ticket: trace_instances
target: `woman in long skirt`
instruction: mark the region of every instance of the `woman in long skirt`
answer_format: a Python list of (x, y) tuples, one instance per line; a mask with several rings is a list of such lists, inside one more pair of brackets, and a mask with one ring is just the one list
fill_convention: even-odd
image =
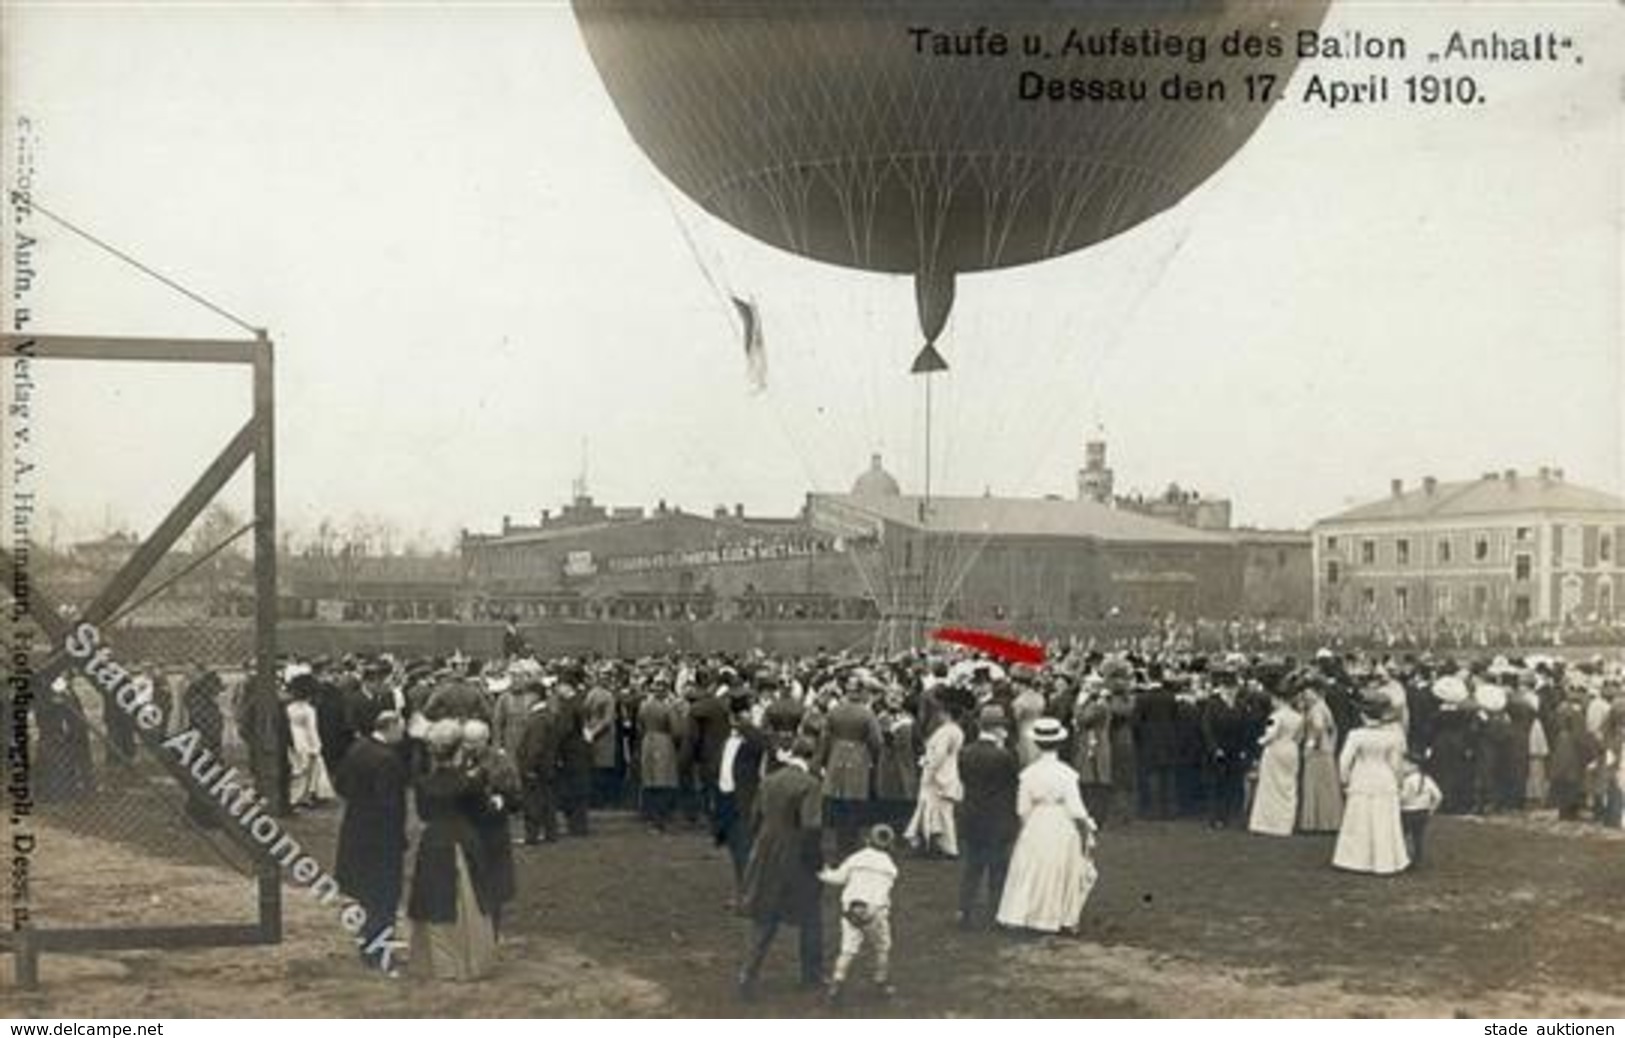
[(1296, 817), (1299, 762), (1299, 746), (1303, 725), (1303, 718), (1291, 705), (1283, 690), (1274, 696), (1274, 707), (1267, 728), (1258, 742), (1262, 749), (1248, 827), (1250, 832), (1288, 837), (1293, 833)]
[(1350, 733), (1340, 758), (1340, 772), (1348, 788), (1344, 814), (1333, 857), (1333, 866), (1347, 870), (1386, 875), (1401, 872), (1409, 865), (1400, 813), (1399, 789), (1406, 741), (1391, 703), (1380, 693), (1366, 697), (1361, 707), (1365, 725)]
[(425, 827), (421, 835), (408, 903), (408, 916), (411, 921), (411, 971), (422, 978), (460, 981), (481, 979), (490, 974), (494, 962), (495, 940), (488, 872), (476, 821), (489, 809), (483, 777), (466, 765), (459, 746), (461, 723), (448, 719), (432, 723), (424, 736), (430, 752), (430, 771), (417, 783), (416, 804)]
[(674, 697), (669, 683), (661, 678), (651, 694), (640, 705), (636, 717), (639, 746), (639, 770), (641, 789), (641, 807), (644, 818), (653, 830), (665, 832), (675, 806), (679, 782), (676, 734), (678, 722)]
[(501, 748), (492, 743), (490, 727), (484, 721), (473, 719), (462, 722), (462, 737), (467, 767), (481, 783), (486, 802), (474, 821), (481, 840), (481, 852), (488, 871), (489, 912), (495, 933), (500, 936), (503, 906), (513, 898), (517, 889), (509, 815), (520, 808), (522, 801), (521, 781), (516, 767)]
[(887, 691), (878, 718), (884, 740), (875, 773), (875, 793), (881, 818), (895, 826), (905, 826), (911, 815), (918, 795), (918, 764), (920, 752), (916, 737), (917, 729), (913, 718), (904, 707), (902, 693), (897, 690)]
[(1023, 823), (1013, 851), (996, 918), (1002, 926), (1048, 933), (1075, 931), (1096, 875), (1090, 855), (1097, 828), (1081, 798), (1077, 772), (1057, 758), (1057, 750), (1066, 738), (1066, 728), (1056, 719), (1045, 718), (1035, 722), (1030, 732), (1040, 756), (1021, 772), (1017, 797), (1017, 811)]
[(932, 732), (926, 743), (915, 812), (906, 830), (905, 838), (915, 848), (949, 857), (957, 857), (958, 850), (955, 809), (964, 796), (958, 766), (958, 755), (964, 743), (963, 731), (959, 724), (956, 708), (948, 707), (943, 720)]
[(1085, 690), (1079, 695), (1073, 718), (1076, 735), (1074, 742), (1072, 763), (1080, 778), (1081, 793), (1086, 807), (1097, 822), (1105, 822), (1110, 808), (1113, 771), (1110, 730), (1112, 718), (1110, 707), (1101, 690), (1090, 689), (1086, 682)]
[(322, 754), (323, 747), (317, 723), (317, 714), (312, 703), (315, 692), (314, 679), (305, 676), (293, 678), (289, 685), (290, 700), (286, 707), (290, 737), (288, 749), (290, 780), (289, 804), (294, 807), (316, 807), (334, 798), (335, 794)]
[(1524, 703), (1531, 712), (1528, 735), (1528, 751), (1529, 765), (1524, 794), (1525, 807), (1544, 808), (1547, 804), (1550, 793), (1548, 778), (1548, 760), (1551, 750), (1544, 723), (1539, 715), (1539, 699), (1533, 692), (1521, 693)]
[(1299, 821), (1299, 830), (1308, 833), (1336, 832), (1341, 825), (1343, 810), (1343, 801), (1336, 754), (1337, 728), (1332, 714), (1319, 692), (1311, 688), (1303, 692), (1305, 728)]

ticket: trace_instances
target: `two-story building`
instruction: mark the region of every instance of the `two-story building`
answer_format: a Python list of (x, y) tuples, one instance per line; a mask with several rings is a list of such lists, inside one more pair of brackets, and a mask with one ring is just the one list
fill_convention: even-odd
[(1440, 482), (1430, 476), (1411, 489), (1394, 479), (1388, 496), (1319, 521), (1313, 528), (1315, 616), (1323, 620), (1406, 622), (1458, 621), (1497, 624), (1612, 621), (1618, 614), (1618, 599), (1625, 577), (1618, 550), (1625, 535), (1625, 498), (1567, 482), (1561, 469), (1544, 468), (1532, 476), (1510, 470), (1463, 482)]

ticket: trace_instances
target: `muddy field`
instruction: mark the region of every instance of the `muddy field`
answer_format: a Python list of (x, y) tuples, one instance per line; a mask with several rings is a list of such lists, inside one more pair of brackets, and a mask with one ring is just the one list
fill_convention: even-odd
[[(1393, 880), (1347, 875), (1329, 869), (1330, 837), (1262, 838), (1185, 823), (1142, 823), (1104, 834), (1099, 859), (1102, 879), (1088, 906), (1082, 937), (1025, 940), (994, 933), (962, 934), (953, 924), (956, 866), (905, 858), (894, 910), (896, 999), (878, 1003), (859, 985), (846, 1014), (869, 1016), (1625, 1016), (1625, 835), (1542, 820), (1443, 820), (1435, 825), (1427, 870)], [(460, 1016), (561, 1015), (806, 1016), (826, 1013), (816, 996), (795, 989), (794, 934), (780, 935), (756, 1003), (741, 1005), (732, 994), (745, 925), (728, 911), (732, 877), (725, 857), (698, 830), (652, 835), (625, 813), (596, 816), (593, 835), (539, 848), (516, 848), (522, 892), (510, 910), (499, 976), (478, 985), (430, 985), (364, 976), (330, 913), (289, 889), (284, 943), (277, 947), (46, 957), (40, 992), (3, 991), (6, 1007), (24, 1015), (205, 1016)], [(176, 854), (177, 833), (156, 834), (142, 852), (87, 835), (68, 820), (48, 825), (40, 839), (40, 912), (60, 919), (247, 921), (253, 901), (252, 885), (208, 854)], [(296, 833), (330, 861), (336, 810), (301, 817)], [(825, 944), (833, 955), (836, 931), (832, 897)]]

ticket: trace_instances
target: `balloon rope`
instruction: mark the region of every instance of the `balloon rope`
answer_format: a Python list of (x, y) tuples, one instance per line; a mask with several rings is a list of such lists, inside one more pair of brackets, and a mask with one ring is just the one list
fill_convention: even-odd
[(739, 319), (736, 309), (733, 304), (734, 294), (731, 289), (720, 284), (705, 261), (697, 244), (667, 190), (662, 192), (663, 199), (683, 239), (696, 266), (713, 292), (719, 305), (729, 318), (729, 323), (733, 324)]
[[(1096, 365), (1104, 365), (1109, 354), (1121, 343), (1150, 294), (1165, 276), (1174, 259), (1184, 246), (1192, 230), (1192, 225), (1186, 225), (1173, 244), (1153, 266), (1150, 275), (1135, 294), (1119, 322), (1105, 340)], [(939, 608), (946, 608), (967, 578), (976, 561), (981, 557), (994, 532), (990, 529), (982, 534), (978, 544), (971, 550), (944, 593)], [(1044, 439), (1042, 449), (1034, 453), (1025, 480), (1047, 454), (1062, 423), (1048, 421), (1049, 435)]]
[(67, 231), (235, 325), (253, 335), (260, 336), (263, 331), (197, 292), (151, 267), (129, 254), (54, 212), (28, 193), (20, 191), (11, 191), (11, 202), (25, 211), (37, 212)]

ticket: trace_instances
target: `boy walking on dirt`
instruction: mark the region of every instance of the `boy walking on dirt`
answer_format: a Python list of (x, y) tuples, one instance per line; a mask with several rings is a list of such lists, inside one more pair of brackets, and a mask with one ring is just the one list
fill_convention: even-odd
[(887, 998), (895, 992), (889, 982), (889, 962), (891, 946), (890, 892), (899, 872), (889, 853), (896, 835), (889, 825), (880, 824), (871, 828), (866, 837), (866, 846), (850, 855), (835, 868), (822, 870), (818, 876), (824, 883), (841, 887), (841, 942), (826, 996), (832, 1004), (839, 1003), (852, 962), (864, 947), (872, 947), (874, 955), (874, 977), (877, 990)]

